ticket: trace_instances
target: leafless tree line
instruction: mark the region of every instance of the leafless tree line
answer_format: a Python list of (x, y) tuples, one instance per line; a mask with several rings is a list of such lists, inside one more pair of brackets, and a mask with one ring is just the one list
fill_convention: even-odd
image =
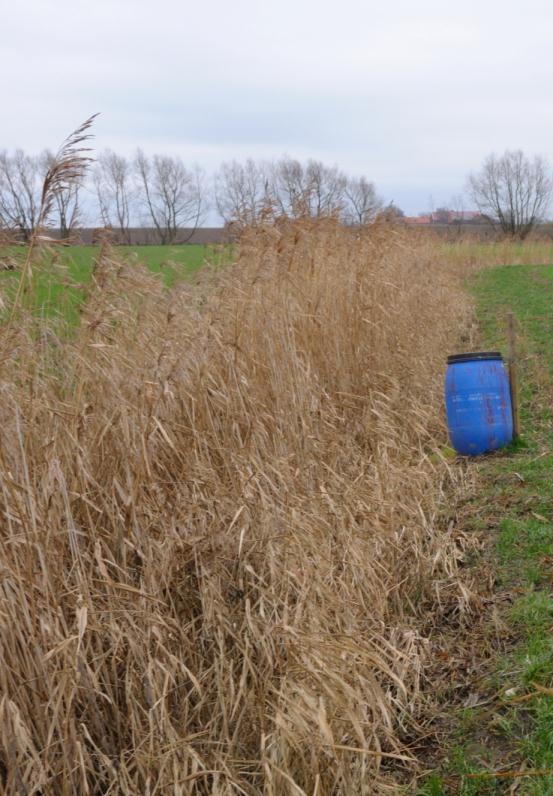
[[(90, 212), (94, 204), (98, 222), (115, 230), (122, 241), (129, 242), (129, 229), (132, 222), (155, 228), (160, 243), (169, 243), (177, 240), (179, 228), (196, 228), (202, 221), (206, 203), (203, 177), (199, 169), (187, 169), (180, 158), (156, 155), (150, 158), (139, 150), (132, 160), (107, 149), (99, 156), (92, 172), (92, 182), (86, 182), (82, 179), (73, 181), (55, 195), (56, 206), (51, 216), (51, 224), (58, 227), (62, 238), (66, 238), (83, 223), (83, 206)], [(29, 241), (37, 224), (43, 183), (54, 157), (48, 150), (34, 157), (18, 149), (12, 154), (0, 151), (0, 227), (16, 231), (24, 241)]]
[[(223, 163), (210, 182), (199, 168), (188, 168), (179, 156), (156, 155), (148, 156), (140, 150), (131, 159), (109, 149), (98, 156), (90, 181), (74, 180), (56, 195), (52, 223), (65, 239), (83, 223), (84, 210), (90, 223), (113, 229), (121, 242), (130, 242), (130, 225), (153, 228), (160, 243), (183, 242), (203, 223), (210, 206), (216, 210), (224, 223), (238, 228), (280, 217), (310, 217), (333, 216), (348, 225), (363, 225), (371, 222), (384, 207), (374, 185), (365, 177), (350, 177), (336, 167), (314, 160), (302, 162), (287, 156), (275, 161), (249, 159), (244, 162), (231, 161)], [(481, 213), (508, 235), (524, 238), (545, 217), (553, 191), (553, 180), (549, 166), (543, 158), (528, 159), (522, 151), (507, 151), (503, 156), (489, 155), (479, 172), (468, 177), (468, 192)], [(35, 157), (17, 149), (13, 154), (0, 150), (0, 230), (16, 230), (23, 240), (29, 240), (37, 224), (43, 182), (54, 157), (48, 150)]]
[[(56, 197), (56, 208), (51, 221), (65, 239), (83, 223), (83, 208), (96, 215), (95, 223), (114, 230), (122, 242), (130, 243), (130, 227), (136, 225), (154, 228), (160, 243), (185, 242), (182, 230), (187, 229), (189, 236), (205, 219), (209, 205), (213, 206), (226, 224), (240, 227), (279, 217), (310, 217), (335, 216), (350, 226), (370, 223), (383, 205), (373, 183), (364, 177), (352, 178), (336, 168), (311, 159), (305, 163), (288, 157), (272, 162), (266, 161), (226, 162), (219, 168), (210, 184), (201, 169), (187, 167), (180, 157), (163, 155), (148, 156), (139, 149), (133, 159), (107, 149), (97, 157), (90, 182), (78, 181)], [(54, 155), (46, 151), (34, 157), (18, 150), (12, 154), (0, 151), (0, 227), (16, 230), (25, 241), (29, 239), (36, 225), (42, 182)]]
[(383, 206), (373, 183), (363, 177), (351, 178), (336, 167), (329, 167), (319, 161), (310, 160), (305, 163), (286, 157), (275, 162), (248, 160), (244, 163), (234, 161), (223, 164), (215, 176), (215, 199), (218, 212), (225, 222), (243, 226), (255, 224), (267, 217), (283, 216), (296, 218), (304, 216), (311, 217), (334, 216), (351, 226), (370, 223)]

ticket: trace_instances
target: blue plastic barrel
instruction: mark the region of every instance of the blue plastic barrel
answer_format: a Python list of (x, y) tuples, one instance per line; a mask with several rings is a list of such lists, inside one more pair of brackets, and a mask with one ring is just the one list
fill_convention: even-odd
[(445, 382), (445, 398), (447, 419), (450, 439), (455, 450), (462, 455), (476, 455), (495, 450), (509, 443), (513, 436), (513, 426), (509, 379), (500, 353), (493, 351), (461, 354), (449, 356)]

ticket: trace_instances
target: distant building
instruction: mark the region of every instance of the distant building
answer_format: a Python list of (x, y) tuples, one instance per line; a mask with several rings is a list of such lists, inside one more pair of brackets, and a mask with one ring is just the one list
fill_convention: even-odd
[(403, 219), (405, 223), (411, 226), (420, 226), (418, 225), (426, 226), (432, 223), (432, 215), (420, 215), (418, 216), (412, 216), (414, 217), (407, 216)]
[(443, 225), (454, 224), (480, 223), (485, 219), (479, 211), (454, 211), (446, 209), (427, 214), (421, 214), (417, 216), (407, 216), (403, 219), (406, 224), (410, 226), (430, 226), (434, 224), (439, 224)]

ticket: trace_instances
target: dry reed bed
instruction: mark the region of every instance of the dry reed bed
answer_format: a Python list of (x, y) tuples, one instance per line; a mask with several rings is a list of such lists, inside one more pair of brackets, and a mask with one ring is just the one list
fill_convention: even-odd
[(25, 316), (1, 338), (0, 757), (5, 793), (75, 794), (380, 794), (392, 780), (389, 766), (411, 766), (403, 743), (419, 716), (428, 643), (419, 630), (431, 613), (463, 606), (463, 591), (457, 587), (458, 540), (439, 521), (440, 504), (453, 476), (436, 450), (445, 438), (441, 409), (444, 359), (471, 313), (455, 276), (444, 266), (431, 243), (412, 246), (403, 234), (385, 229), (363, 237), (329, 222), (278, 225), (245, 234), (232, 269), (204, 275), (201, 283), (166, 294), (159, 281), (137, 267), (122, 265), (106, 250), (100, 258), (76, 337), (63, 341), (37, 321)]
[[(451, 265), (460, 265), (463, 270), (485, 267), (505, 265), (531, 265), (550, 264), (552, 260), (553, 240), (533, 239), (528, 239), (522, 242), (509, 238), (505, 238), (498, 241), (480, 242), (470, 235), (461, 235), (459, 239), (442, 244), (443, 255)], [(436, 243), (441, 239), (437, 235), (434, 239)]]

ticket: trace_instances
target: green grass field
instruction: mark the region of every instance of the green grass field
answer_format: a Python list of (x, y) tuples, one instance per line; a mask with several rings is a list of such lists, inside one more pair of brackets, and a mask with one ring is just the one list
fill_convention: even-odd
[[(478, 707), (450, 708), (451, 726), (445, 759), (440, 762), (438, 770), (420, 789), (421, 796), (509, 794), (520, 796), (545, 796), (553, 793), (553, 499), (553, 266), (496, 267), (479, 273), (469, 284), (476, 299), (482, 337), (482, 348), (506, 350), (505, 317), (510, 309), (517, 319), (520, 354), (521, 408), (521, 442), (506, 453), (480, 460), (478, 479), (480, 494), (475, 497), (471, 512), (475, 532), (482, 534), (486, 549), (474, 566), (494, 574), (494, 604), (486, 609), (486, 631), (490, 647), (500, 649), (485, 666), (486, 677), (471, 686), (484, 704)], [(497, 642), (498, 631), (503, 641)]]
[[(69, 247), (57, 247), (47, 252), (38, 261), (35, 269), (33, 307), (38, 314), (53, 318), (58, 317), (74, 324), (78, 317), (78, 309), (84, 295), (83, 291), (90, 279), (94, 259), (99, 253), (99, 246), (73, 246)], [(179, 246), (115, 246), (116, 255), (132, 263), (143, 264), (153, 273), (160, 275), (168, 287), (189, 278), (207, 262), (217, 265), (230, 260), (232, 248), (227, 246), (183, 245)], [(19, 270), (0, 270), (0, 291), (14, 293), (19, 277)], [(22, 263), (26, 254), (26, 248), (13, 246), (0, 249), (0, 262)]]

